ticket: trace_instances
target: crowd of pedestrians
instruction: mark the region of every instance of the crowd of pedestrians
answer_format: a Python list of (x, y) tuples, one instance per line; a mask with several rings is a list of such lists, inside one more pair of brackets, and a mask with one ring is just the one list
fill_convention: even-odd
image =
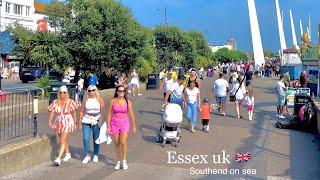
[[(78, 91), (86, 90), (85, 94), (75, 102), (68, 97), (68, 89), (63, 85), (58, 92), (58, 99), (53, 102), (48, 108), (50, 115), (48, 125), (59, 137), (59, 148), (57, 157), (54, 162), (57, 166), (61, 164), (61, 160), (68, 161), (71, 157), (68, 144), (68, 134), (72, 132), (77, 128), (82, 130), (83, 138), (84, 157), (81, 163), (86, 164), (92, 160), (94, 162), (99, 162), (99, 143), (95, 142), (101, 136), (100, 127), (101, 121), (105, 122), (108, 128), (104, 134), (110, 134), (113, 138), (115, 148), (116, 160), (115, 169), (128, 169), (127, 156), (127, 142), (130, 128), (134, 134), (137, 132), (132, 102), (128, 99), (127, 95), (137, 96), (141, 95), (139, 76), (137, 70), (133, 69), (128, 80), (126, 73), (121, 72), (115, 84), (115, 92), (114, 97), (106, 106), (103, 99), (99, 95), (97, 85), (99, 81), (97, 76), (90, 72), (86, 72), (87, 80), (81, 79), (78, 83)], [(209, 132), (209, 126), (213, 116), (210, 114), (217, 109), (217, 115), (223, 116), (231, 116), (227, 114), (227, 101), (234, 103), (234, 109), (237, 119), (244, 119), (244, 106), (248, 107), (246, 109), (248, 120), (252, 121), (254, 117), (255, 98), (252, 86), (254, 83), (254, 78), (257, 73), (252, 62), (245, 62), (239, 63), (222, 64), (212, 68), (210, 71), (214, 71), (219, 77), (212, 82), (211, 97), (202, 97), (201, 92), (207, 91), (202, 86), (202, 81), (197, 70), (193, 68), (185, 71), (171, 68), (161, 70), (159, 76), (160, 84), (158, 88), (158, 93), (163, 97), (164, 107), (170, 103), (178, 104), (183, 110), (188, 123), (187, 128), (192, 134), (196, 131), (199, 117), (201, 121), (201, 130), (207, 133)], [(278, 96), (277, 117), (284, 118), (283, 112), (286, 108), (286, 91), (290, 85), (290, 78), (285, 75), (281, 75), (279, 80), (276, 84), (276, 91)], [(302, 72), (300, 80), (303, 87), (306, 82), (306, 72)], [(77, 121), (76, 110), (78, 102), (81, 106), (80, 111), (79, 121)], [(90, 137), (92, 133), (93, 139), (93, 150), (92, 155), (90, 149)], [(214, 99), (216, 103), (211, 103), (209, 99)], [(258, 71), (257, 77), (263, 77), (264, 73), (260, 76)], [(86, 88), (85, 81), (88, 87)]]

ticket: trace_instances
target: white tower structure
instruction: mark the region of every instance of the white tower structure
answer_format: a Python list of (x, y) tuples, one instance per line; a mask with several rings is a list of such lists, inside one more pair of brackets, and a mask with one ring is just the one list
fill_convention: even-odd
[(250, 24), (251, 30), (252, 40), (254, 55), (255, 66), (259, 65), (260, 66), (263, 64), (265, 64), (264, 59), (263, 47), (262, 45), (260, 31), (257, 15), (256, 10), (255, 1), (253, 0), (248, 0), (248, 4), (249, 14)]
[[(279, 1), (277, 0), (275, 0), (276, 8), (277, 17), (278, 23), (278, 27), (279, 33), (280, 45), (281, 53), (282, 55), (283, 50), (287, 48), (286, 46), (286, 42), (283, 28), (283, 24), (281, 15), (280, 10)], [(281, 56), (281, 65), (285, 64), (284, 63), (283, 57)]]
[(297, 43), (297, 40), (295, 28), (293, 17), (291, 9), (290, 10), (290, 16), (291, 26), (292, 32), (293, 44), (296, 49), (299, 49), (299, 47)]
[(302, 38), (303, 32), (302, 20), (300, 18), (300, 32)]

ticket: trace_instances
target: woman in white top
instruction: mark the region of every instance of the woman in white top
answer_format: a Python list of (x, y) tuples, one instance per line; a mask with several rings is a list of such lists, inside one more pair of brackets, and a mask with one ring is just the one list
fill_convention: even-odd
[[(237, 118), (241, 119), (243, 118), (242, 113), (242, 102), (246, 93), (246, 89), (244, 85), (244, 82), (242, 82), (244, 77), (241, 76), (241, 77), (237, 79), (236, 83), (234, 84), (232, 89), (231, 92), (232, 95), (235, 95), (236, 99), (235, 103), (235, 107), (237, 115)], [(240, 84), (241, 82), (241, 86)]]
[(195, 81), (191, 81), (190, 84), (190, 85), (185, 91), (185, 98), (187, 102), (186, 103), (187, 110), (186, 111), (188, 122), (189, 127), (188, 127), (193, 134), (195, 131), (194, 129), (197, 121), (198, 111), (199, 108), (200, 110), (200, 92), (196, 85)]
[(140, 93), (139, 84), (139, 76), (135, 69), (133, 69), (133, 72), (131, 74), (131, 79), (130, 84), (132, 87), (132, 93), (134, 97), (135, 93), (135, 88), (137, 88), (137, 95), (139, 95), (139, 96), (143, 94)]
[(79, 128), (83, 130), (83, 142), (84, 148), (86, 155), (82, 162), (83, 164), (87, 164), (91, 159), (90, 152), (90, 131), (92, 130), (93, 135), (94, 151), (93, 162), (98, 162), (99, 144), (95, 143), (96, 139), (98, 139), (100, 130), (99, 124), (99, 120), (102, 119), (101, 116), (101, 112), (103, 112), (104, 108), (104, 103), (103, 99), (99, 97), (99, 95), (97, 87), (93, 85), (92, 85), (88, 87), (86, 95), (83, 101), (80, 113), (80, 118), (82, 121), (82, 125), (79, 125)]

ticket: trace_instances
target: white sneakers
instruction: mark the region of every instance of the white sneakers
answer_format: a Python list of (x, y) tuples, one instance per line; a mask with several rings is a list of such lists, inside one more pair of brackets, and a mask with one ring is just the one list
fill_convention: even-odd
[(54, 161), (54, 165), (56, 166), (60, 166), (61, 164), (61, 159), (60, 158), (56, 158)]
[(122, 163), (122, 168), (123, 170), (127, 170), (128, 169), (128, 165), (126, 160), (123, 160)]
[(117, 163), (115, 167), (114, 168), (115, 170), (119, 170), (121, 167), (123, 170), (127, 170), (128, 169), (128, 165), (126, 160), (123, 160), (122, 163), (119, 161)]
[(98, 156), (96, 155), (94, 155), (93, 160), (94, 163), (98, 163), (99, 159), (98, 161)]
[(86, 155), (84, 159), (82, 161), (83, 164), (87, 164), (91, 159), (91, 156), (90, 155)]
[(121, 162), (119, 160), (114, 168), (115, 170), (119, 170), (121, 166)]
[[(84, 159), (82, 161), (83, 164), (87, 164), (90, 160), (91, 162), (91, 156), (90, 155), (86, 155)], [(99, 162), (98, 157), (97, 155), (94, 155), (93, 160), (94, 164), (95, 163)]]
[(286, 117), (282, 115), (277, 116), (281, 119), (285, 119)]
[(66, 153), (64, 159), (63, 157), (63, 161), (65, 161), (65, 162), (71, 159), (71, 155), (70, 152), (68, 153)]

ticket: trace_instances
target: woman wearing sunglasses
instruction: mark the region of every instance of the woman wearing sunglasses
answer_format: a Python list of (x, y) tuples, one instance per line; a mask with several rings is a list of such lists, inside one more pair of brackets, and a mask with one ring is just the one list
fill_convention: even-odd
[[(127, 143), (128, 133), (130, 129), (130, 121), (131, 119), (132, 130), (135, 135), (136, 131), (136, 125), (133, 110), (132, 103), (127, 98), (126, 90), (124, 86), (118, 86), (115, 93), (114, 98), (110, 101), (107, 113), (108, 133), (114, 136), (115, 148), (117, 163), (115, 169), (117, 170), (121, 168), (125, 170), (128, 169), (128, 165), (126, 159), (127, 147)], [(119, 161), (122, 160), (122, 164), (121, 161)]]
[[(49, 128), (53, 129), (59, 137), (59, 141), (60, 147), (58, 151), (58, 155), (54, 162), (55, 165), (58, 166), (61, 164), (61, 159), (64, 153), (65, 153), (65, 158), (64, 156), (63, 161), (68, 161), (71, 157), (71, 155), (69, 151), (68, 140), (68, 134), (74, 131), (76, 122), (76, 104), (73, 100), (69, 99), (68, 90), (66, 86), (63, 86), (59, 88), (58, 92), (58, 96), (57, 100), (53, 101), (49, 107), (48, 106), (48, 110), (50, 113), (49, 120), (48, 122)], [(56, 115), (55, 121), (52, 124), (52, 121), (55, 115)]]
[(98, 161), (99, 145), (94, 142), (98, 139), (100, 130), (99, 123), (99, 119), (101, 119), (101, 112), (103, 111), (104, 107), (104, 101), (99, 95), (97, 87), (93, 85), (92, 85), (88, 87), (86, 95), (84, 100), (83, 101), (80, 112), (80, 121), (81, 119), (83, 124), (79, 123), (79, 129), (81, 129), (82, 127), (83, 133), (83, 142), (84, 148), (86, 155), (81, 163), (86, 164), (91, 160), (90, 149), (90, 131), (92, 130), (94, 147), (93, 154), (93, 162), (97, 163)]

